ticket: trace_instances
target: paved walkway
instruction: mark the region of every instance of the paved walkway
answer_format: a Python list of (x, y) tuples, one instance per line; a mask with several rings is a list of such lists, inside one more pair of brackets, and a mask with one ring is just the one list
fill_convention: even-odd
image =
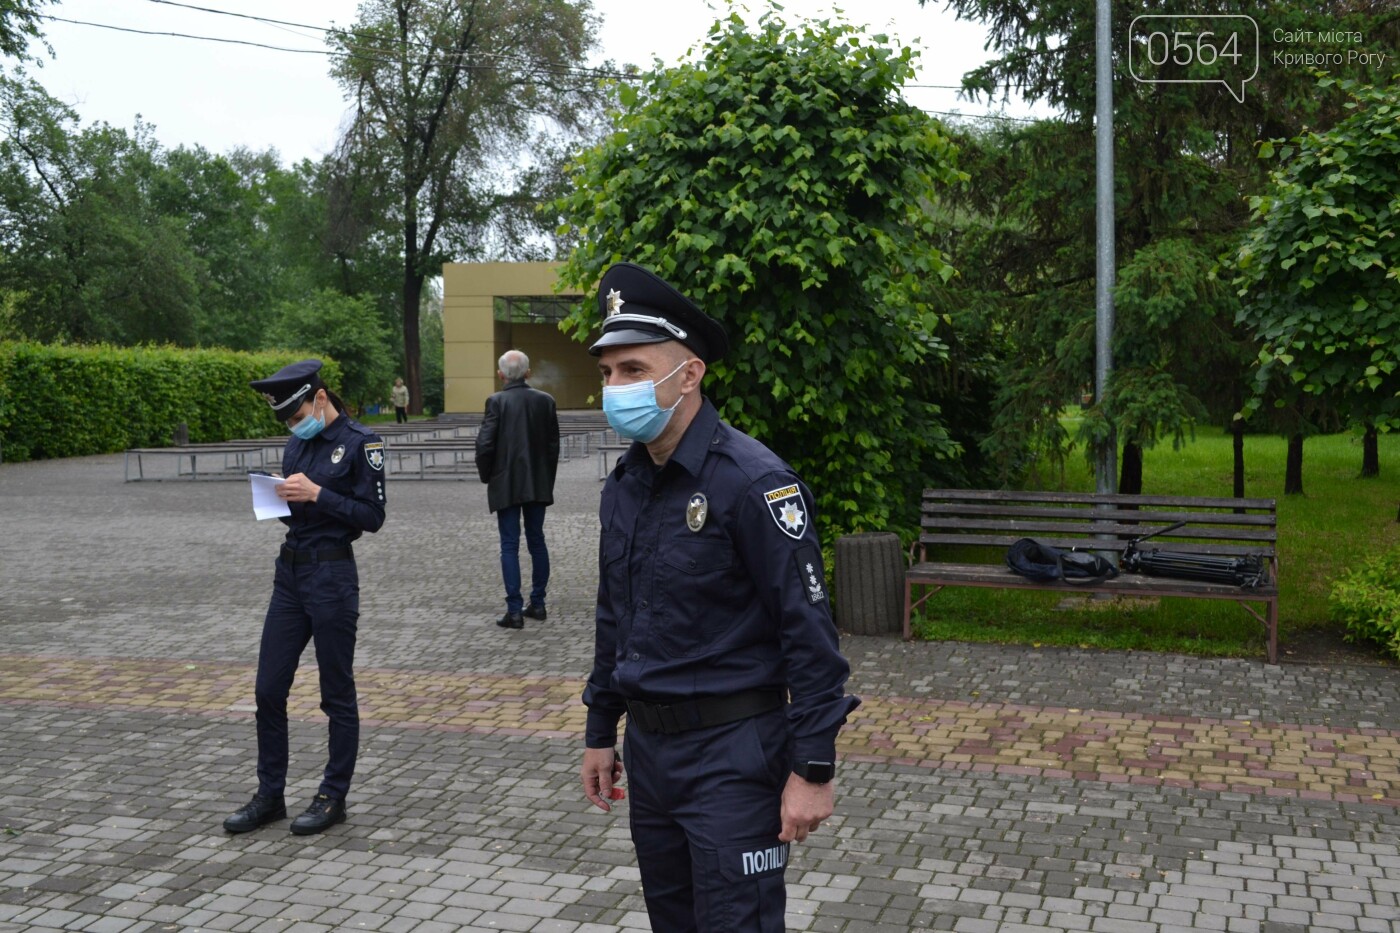
[[(252, 666), (280, 525), (253, 522), (243, 483), (178, 481), (124, 485), (119, 455), (0, 467), (0, 930), (509, 930), (574, 933), (648, 930), (623, 805), (607, 816), (586, 805), (575, 788), (583, 719), (578, 697), (589, 660), (598, 487), (594, 461), (566, 463), (547, 527), (554, 565), (549, 622), (508, 633), (491, 624), (501, 611), (494, 530), (479, 483), (391, 482), (389, 523), (358, 546), (364, 598), (357, 668), (365, 727), (349, 822), (320, 837), (292, 837), (281, 823), (245, 836), (226, 837), (218, 823), (253, 790)], [(1325, 667), (1121, 653), (902, 642), (892, 637), (844, 639), (862, 706), (842, 736), (837, 815), (789, 863), (789, 929), (854, 933), (916, 930), (1301, 933), (1311, 930), (1400, 930), (1400, 670), (1376, 666)], [(325, 742), (311, 668), (293, 691), (293, 808), (315, 791)]]

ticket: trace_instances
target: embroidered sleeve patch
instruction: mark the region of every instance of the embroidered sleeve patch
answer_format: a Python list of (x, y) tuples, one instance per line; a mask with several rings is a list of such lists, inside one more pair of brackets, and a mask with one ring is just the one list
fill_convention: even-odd
[(801, 586), (808, 602), (813, 605), (825, 601), (827, 597), (824, 588), (824, 573), (817, 548), (809, 545), (800, 548), (794, 552), (794, 559)]
[(801, 539), (807, 525), (807, 510), (799, 486), (795, 483), (790, 485), (771, 490), (763, 494), (766, 504), (775, 522), (783, 533), (794, 539)]
[(381, 440), (380, 442), (369, 442), (364, 444), (364, 452), (370, 466), (375, 470), (382, 470), (384, 465), (384, 444)]

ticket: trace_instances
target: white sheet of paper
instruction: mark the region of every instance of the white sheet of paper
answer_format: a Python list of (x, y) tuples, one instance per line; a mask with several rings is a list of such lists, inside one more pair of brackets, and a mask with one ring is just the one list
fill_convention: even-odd
[(285, 482), (285, 478), (259, 474), (249, 474), (252, 492), (253, 509), (257, 520), (291, 515), (289, 503), (277, 497), (275, 490), (277, 486)]

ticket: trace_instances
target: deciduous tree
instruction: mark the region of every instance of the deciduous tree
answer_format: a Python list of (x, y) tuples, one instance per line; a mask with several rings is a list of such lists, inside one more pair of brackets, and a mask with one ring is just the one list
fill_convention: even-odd
[(149, 195), (162, 171), (159, 148), (147, 126), (138, 123), (132, 134), (101, 123), (79, 130), (76, 114), (27, 77), (0, 77), (0, 237), (8, 256), (0, 268), (0, 286), (13, 294), (12, 326), (23, 336), (43, 340), (107, 341), (122, 344), (157, 341), (188, 345), (196, 341), (200, 262), (190, 249), (183, 219), (160, 214)]
[(31, 41), (42, 41), (42, 33), (38, 24), (43, 17), (39, 12), (48, 0), (0, 0), (0, 56), (22, 58), (27, 58)]
[(305, 351), (334, 358), (340, 366), (342, 381), (338, 388), (343, 400), (361, 410), (367, 405), (386, 396), (394, 374), (394, 356), (388, 334), (378, 320), (370, 296), (350, 297), (326, 288), (302, 300), (282, 303), (277, 309), (274, 327), (266, 341), (268, 345)]
[[(1260, 344), (1255, 394), (1247, 409), (1258, 409), (1270, 384), (1281, 382), (1298, 394), (1332, 404), (1373, 437), (1376, 430), (1400, 429), (1400, 189), (1400, 84), (1381, 88), (1342, 81), (1352, 114), (1329, 129), (1261, 144), (1261, 156), (1278, 160), (1265, 193), (1251, 199), (1251, 226), (1232, 263), (1242, 303), (1238, 321), (1252, 329)], [(1336, 82), (1327, 77), (1319, 83), (1321, 94)]]
[[(920, 392), (914, 376), (946, 352), (934, 333), (944, 321), (926, 299), (930, 282), (941, 283), (954, 274), (930, 242), (934, 224), (928, 209), (941, 187), (964, 180), (954, 166), (954, 150), (937, 122), (902, 99), (901, 88), (914, 74), (915, 52), (834, 20), (789, 25), (771, 11), (750, 28), (736, 13), (714, 25), (702, 49), (676, 67), (660, 67), (621, 88), (615, 133), (579, 158), (572, 175), (572, 192), (555, 205), (562, 226), (577, 232), (578, 245), (560, 273), (564, 283), (588, 292), (608, 265), (623, 258), (651, 268), (693, 298), (727, 329), (732, 349), (706, 385), (725, 417), (790, 460), (813, 488), (826, 533), (891, 527), (912, 506), (934, 460), (956, 455), (937, 407)], [(583, 340), (600, 320), (589, 301), (565, 323)]]
[[(1235, 244), (1248, 219), (1243, 197), (1260, 189), (1265, 178), (1252, 154), (1257, 139), (1294, 134), (1305, 124), (1331, 125), (1341, 114), (1300, 69), (1271, 65), (1268, 55), (1274, 30), (1314, 29), (1321, 20), (1334, 30), (1360, 34), (1369, 48), (1393, 48), (1399, 23), (1381, 0), (1329, 0), (1323, 3), (1246, 4), (1237, 0), (1165, 0), (1147, 11), (1138, 0), (1113, 0), (1116, 255), (1119, 259), (1118, 323), (1109, 396), (1088, 410), (1079, 439), (1092, 442), (1113, 425), (1125, 446), (1120, 490), (1141, 492), (1141, 448), (1167, 436), (1176, 439), (1203, 415), (1228, 424), (1236, 393), (1230, 386), (1247, 380), (1247, 333), (1235, 324), (1236, 297), (1210, 277), (1212, 260)], [(1009, 469), (1023, 462), (1024, 438), (1040, 438), (1051, 455), (1061, 453), (1070, 438), (1057, 423), (1060, 410), (1093, 377), (1095, 228), (1094, 223), (1095, 6), (1093, 0), (949, 0), (958, 16), (987, 23), (993, 58), (963, 79), (971, 97), (992, 100), (1014, 93), (1061, 108), (1064, 118), (981, 135), (967, 162), (978, 181), (961, 201), (974, 215), (951, 260), (970, 275), (986, 269), (972, 292), (956, 298), (959, 308), (972, 301), (1006, 326), (1010, 353), (994, 432), (987, 443)], [(1240, 103), (1221, 83), (1139, 83), (1128, 73), (1130, 22), (1142, 12), (1196, 16), (1226, 14), (1254, 16), (1264, 40), (1258, 72)], [(1168, 62), (1147, 77), (1173, 81), (1197, 79), (1199, 72)]]
[(332, 33), (333, 71), (354, 108), (338, 152), (339, 193), (355, 200), (332, 206), (333, 218), (347, 239), (372, 238), (391, 230), (402, 270), (401, 301), (406, 372), (413, 411), (422, 411), (419, 317), (425, 277), (438, 275), (445, 258), (460, 260), (482, 255), (488, 231), (512, 206), (533, 196), (520, 185), (520, 162), (551, 132), (568, 132), (587, 119), (594, 106), (595, 78), (577, 68), (592, 47), (596, 24), (587, 0), (364, 0), (355, 26)]

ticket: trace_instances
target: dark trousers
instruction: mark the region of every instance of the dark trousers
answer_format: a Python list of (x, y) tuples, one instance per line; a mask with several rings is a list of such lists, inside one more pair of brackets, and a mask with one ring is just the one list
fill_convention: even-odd
[(314, 642), (320, 682), (321, 710), (329, 717), (329, 758), (319, 792), (340, 799), (346, 798), (355, 767), (359, 734), (359, 716), (352, 668), (359, 611), (358, 573), (354, 559), (292, 565), (277, 559), (272, 597), (264, 621), (255, 688), (259, 793), (280, 797), (284, 792), (289, 759), (287, 701), (300, 658), (309, 640)]
[(776, 840), (781, 828), (781, 794), (790, 770), (788, 727), (784, 711), (778, 710), (735, 723), (673, 735), (659, 735), (628, 727), (623, 748), (631, 830), (652, 929), (669, 933), (784, 933), (785, 893), (784, 872), (790, 847)]
[(547, 506), (539, 503), (528, 503), (499, 509), (496, 513), (500, 539), (502, 572), (506, 594), (507, 611), (518, 614), (523, 608), (519, 547), (522, 517), (527, 547), (532, 566), (530, 604), (544, 606), (550, 571), (549, 557), (543, 530), (543, 525)]
[(408, 420), (408, 415), (405, 407), (399, 406), (395, 406), (396, 423), (406, 423)]

